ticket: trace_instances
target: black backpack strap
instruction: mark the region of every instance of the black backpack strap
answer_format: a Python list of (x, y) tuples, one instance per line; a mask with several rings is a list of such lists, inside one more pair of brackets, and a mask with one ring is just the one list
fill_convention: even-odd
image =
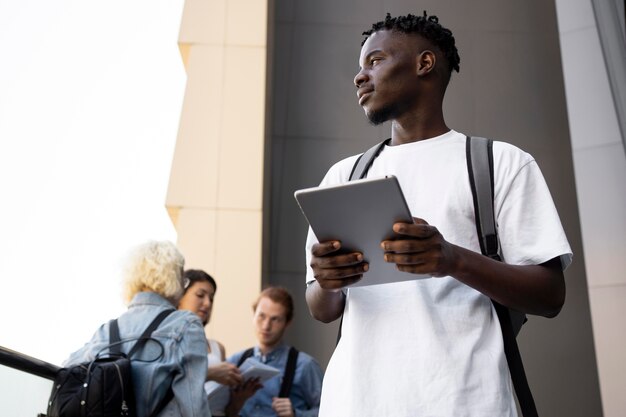
[[(491, 140), (477, 137), (466, 137), (466, 152), (468, 171), (474, 204), (476, 227), (482, 254), (500, 262), (499, 247), (494, 211), (493, 149)], [(510, 310), (495, 301), (491, 300), (499, 320), (503, 337), (504, 350), (515, 391), (522, 413), (523, 417), (538, 417), (537, 410), (528, 383), (516, 339), (516, 333), (513, 328)]]
[[(349, 177), (349, 181), (361, 179), (365, 178), (370, 167), (377, 156), (381, 153), (385, 146), (391, 142), (391, 138), (389, 138), (373, 146), (358, 157), (353, 167)], [(343, 320), (343, 312), (340, 318), (337, 339), (336, 344), (338, 344), (341, 337), (341, 332)]]
[(299, 354), (298, 350), (293, 347), (290, 347), (284, 373), (283, 378), (278, 397), (281, 398), (288, 398), (290, 393), (294, 378), (297, 362), (298, 354)]
[[(173, 309), (169, 309), (163, 311), (157, 315), (144, 331), (138, 338), (128, 340), (138, 340), (126, 356), (129, 358), (150, 339), (152, 332), (157, 329), (161, 322), (170, 314), (176, 310)], [(121, 345), (125, 342), (120, 339), (118, 320), (114, 319), (109, 322), (109, 350), (112, 354), (121, 355)]]
[(253, 356), (254, 350), (254, 348), (250, 348), (245, 351), (244, 351), (242, 355), (237, 363), (237, 367), (240, 367), (245, 361), (247, 359)]
[(374, 160), (391, 140), (391, 137), (375, 145), (362, 154), (357, 160), (354, 165), (351, 173), (349, 179), (350, 181), (356, 179), (361, 179), (366, 177), (368, 171)]
[(466, 142), (466, 155), (471, 189), (474, 203), (476, 224), (481, 250), (483, 254), (499, 261), (499, 246), (494, 211), (493, 154), (492, 145), (492, 141), (484, 138), (476, 137), (471, 138), (467, 137)]
[[(168, 316), (176, 310), (173, 309), (170, 309), (163, 311), (156, 316), (141, 336), (139, 341), (133, 347), (129, 353), (128, 357), (130, 358), (135, 351), (141, 346), (145, 345), (145, 344), (153, 332), (153, 331), (157, 329), (163, 320)], [(174, 395), (171, 384), (166, 394), (154, 410), (150, 415), (150, 417), (157, 416), (174, 397)]]
[[(157, 315), (143, 332), (129, 352), (127, 356), (130, 359), (133, 354), (140, 348), (146, 344), (154, 330), (156, 330), (166, 317), (175, 311), (174, 309), (167, 309)], [(121, 355), (121, 343), (118, 323), (116, 319), (109, 321), (109, 341), (110, 345), (109, 349), (111, 353)], [(165, 396), (159, 403), (155, 409), (149, 416), (153, 417), (159, 414), (168, 403), (175, 397), (172, 388), (170, 386)]]
[(153, 331), (156, 330), (163, 320), (169, 315), (175, 311), (174, 309), (169, 309), (163, 311), (157, 315), (139, 338), (139, 339), (131, 349), (128, 354), (128, 358), (131, 358), (134, 353), (139, 349), (144, 346), (149, 339)]
[(343, 317), (343, 311), (340, 318), (340, 320), (338, 328), (338, 332), (337, 336), (336, 345), (338, 344), (341, 338), (342, 328), (344, 315)]
[[(469, 178), (474, 204), (477, 233), (482, 254), (501, 262), (499, 243), (495, 218), (494, 200), (493, 141), (478, 137), (466, 138), (466, 149)], [(527, 321), (526, 315), (517, 311), (508, 309), (515, 337), (519, 332), (523, 324)]]
[(111, 354), (116, 355), (121, 355), (121, 342), (118, 323), (117, 319), (109, 321), (109, 340), (110, 346), (109, 350)]
[(171, 385), (170, 386), (166, 394), (154, 410), (150, 415), (150, 417), (154, 417), (158, 415), (165, 407), (174, 397), (174, 394)]
[(503, 335), (504, 350), (516, 395), (522, 412), (522, 417), (538, 417), (538, 413), (535, 404), (526, 376), (521, 356), (511, 322), (509, 309), (501, 305), (495, 301), (491, 300), (496, 311)]

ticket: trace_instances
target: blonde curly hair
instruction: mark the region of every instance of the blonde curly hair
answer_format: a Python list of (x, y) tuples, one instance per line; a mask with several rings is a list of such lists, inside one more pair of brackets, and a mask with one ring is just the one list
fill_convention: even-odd
[(147, 291), (157, 293), (176, 306), (183, 293), (183, 279), (184, 257), (173, 243), (169, 241), (149, 241), (134, 248), (129, 255), (124, 272), (124, 299), (128, 304), (137, 293)]

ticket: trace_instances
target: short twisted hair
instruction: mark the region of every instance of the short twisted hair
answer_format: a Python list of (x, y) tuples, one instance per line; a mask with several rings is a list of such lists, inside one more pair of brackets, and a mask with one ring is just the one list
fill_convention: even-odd
[(389, 30), (401, 32), (407, 34), (417, 34), (428, 40), (440, 49), (447, 61), (449, 71), (450, 75), (453, 69), (458, 73), (460, 69), (460, 58), (455, 43), (454, 37), (449, 29), (443, 27), (439, 22), (438, 17), (433, 15), (429, 16), (425, 10), (422, 17), (410, 14), (404, 16), (392, 17), (388, 12), (384, 20), (373, 24), (371, 29), (362, 33), (367, 37), (362, 41), (361, 47), (373, 33), (383, 30)]

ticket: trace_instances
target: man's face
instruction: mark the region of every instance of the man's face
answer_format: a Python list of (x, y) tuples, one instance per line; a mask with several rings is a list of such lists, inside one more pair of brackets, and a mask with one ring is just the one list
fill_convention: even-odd
[(284, 333), (289, 323), (286, 319), (286, 308), (281, 304), (277, 303), (266, 297), (262, 297), (259, 301), (256, 308), (253, 319), (259, 343), (262, 347), (272, 348), (276, 346), (281, 342)]
[(361, 50), (359, 64), (361, 69), (355, 77), (354, 82), (358, 89), (357, 95), (359, 102), (371, 123), (377, 125), (389, 120), (395, 119), (412, 110), (417, 103), (419, 97), (417, 69), (417, 60), (420, 50), (420, 37), (413, 35), (409, 35), (399, 32), (383, 30), (372, 34), (366, 41)]

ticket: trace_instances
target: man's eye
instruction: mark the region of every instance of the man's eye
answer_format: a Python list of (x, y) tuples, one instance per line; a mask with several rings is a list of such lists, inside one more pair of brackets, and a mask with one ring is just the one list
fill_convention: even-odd
[(380, 58), (374, 58), (370, 61), (370, 65), (373, 66), (374, 66), (379, 63), (382, 59)]

